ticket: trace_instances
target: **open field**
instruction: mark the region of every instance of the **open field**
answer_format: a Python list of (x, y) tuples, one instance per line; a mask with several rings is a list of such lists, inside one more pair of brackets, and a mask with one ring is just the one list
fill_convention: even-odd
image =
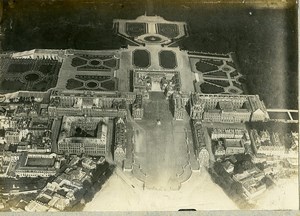
[(276, 186), (263, 194), (257, 201), (256, 199), (256, 209), (263, 210), (276, 210), (289, 209), (294, 210), (299, 209), (299, 193), (298, 178), (299, 177), (295, 176), (289, 179), (280, 179)]
[(172, 191), (144, 190), (138, 187), (134, 188), (126, 183), (121, 177), (115, 174), (109, 179), (100, 192), (96, 194), (93, 200), (85, 206), (84, 211), (164, 211), (176, 211), (185, 208), (193, 208), (197, 210), (237, 210), (238, 208), (226, 195), (220, 187), (214, 183), (212, 181), (208, 173), (204, 170), (201, 174), (197, 173), (193, 174), (186, 184), (183, 184), (180, 190)]

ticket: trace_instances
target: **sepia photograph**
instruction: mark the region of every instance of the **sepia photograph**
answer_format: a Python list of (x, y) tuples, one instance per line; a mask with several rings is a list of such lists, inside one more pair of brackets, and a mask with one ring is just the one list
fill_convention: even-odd
[(299, 174), (298, 39), (298, 3), (293, 0), (0, 0), (0, 214), (29, 214), (33, 212), (65, 212), (80, 213), (86, 215), (91, 213), (144, 212), (180, 212), (184, 213), (238, 210), (265, 210), (265, 215), (272, 214), (269, 210), (299, 210)]

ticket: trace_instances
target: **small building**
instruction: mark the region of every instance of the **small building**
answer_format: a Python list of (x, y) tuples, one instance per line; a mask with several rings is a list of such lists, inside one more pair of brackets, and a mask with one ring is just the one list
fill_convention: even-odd
[(263, 171), (265, 175), (269, 175), (269, 174), (273, 173), (273, 171), (272, 166), (267, 166), (263, 168)]
[(224, 143), (222, 141), (218, 141), (215, 146), (215, 150), (214, 152), (215, 156), (224, 156), (226, 153)]
[(185, 110), (185, 104), (186, 106), (185, 101), (186, 103), (185, 99), (182, 98), (179, 94), (174, 92), (172, 97), (174, 112), (174, 118), (177, 120), (183, 120), (183, 118)]
[(283, 156), (287, 155), (288, 152), (284, 145), (281, 142), (278, 133), (272, 133), (271, 137), (268, 131), (261, 131), (261, 142), (260, 146), (257, 147), (257, 153), (275, 156)]
[(207, 129), (202, 126), (201, 122), (194, 120), (191, 122), (193, 123), (192, 126), (193, 135), (194, 143), (193, 141), (194, 147), (195, 155), (200, 158), (200, 153), (202, 150), (202, 149), (206, 148), (205, 139), (205, 137), (207, 133)]
[(291, 148), (293, 150), (297, 150), (299, 143), (299, 134), (296, 132), (292, 132), (291, 135), (291, 139), (292, 143)]
[(263, 154), (273, 156), (280, 156), (284, 157), (287, 153), (285, 147), (283, 146), (264, 145), (260, 146), (260, 147), (257, 152), (261, 154)]
[(271, 137), (271, 141), (273, 145), (277, 146), (281, 146), (282, 145), (281, 141), (279, 137), (279, 135), (276, 131), (276, 133), (272, 133)]
[(12, 167), (12, 163), (13, 161), (12, 157), (13, 153), (12, 152), (4, 151), (2, 152), (0, 152), (0, 177), (8, 177), (8, 173)]
[(11, 130), (6, 130), (5, 132), (5, 136), (6, 142), (7, 144), (12, 145), (18, 144), (21, 140), (21, 138), (20, 131), (18, 130), (9, 129)]
[(245, 129), (233, 128), (213, 128), (211, 134), (211, 139), (213, 140), (217, 140), (221, 138), (237, 139), (241, 139), (245, 134), (248, 134), (246, 130)]
[(96, 167), (96, 162), (94, 162), (91, 158), (85, 157), (82, 159), (82, 165), (83, 167), (91, 170), (91, 169), (95, 169)]
[(62, 196), (58, 194), (55, 194), (52, 199), (49, 203), (49, 206), (52, 206), (62, 211), (63, 210), (68, 206), (70, 205), (70, 201), (69, 199)]
[(222, 164), (227, 173), (232, 173), (234, 169), (234, 164), (227, 160), (228, 161), (223, 162)]
[(126, 158), (126, 149), (122, 146), (117, 146), (114, 151), (114, 160), (117, 162), (122, 164), (122, 163)]
[(199, 154), (199, 161), (200, 167), (204, 167), (208, 168), (209, 164), (209, 153), (206, 148), (202, 148)]
[(257, 151), (261, 144), (261, 139), (259, 135), (257, 130), (256, 129), (252, 129), (251, 131), (250, 129), (250, 135), (251, 145), (255, 155), (256, 153), (257, 155)]
[(265, 173), (261, 171), (259, 171), (253, 175), (253, 177), (256, 181), (260, 181), (265, 177)]
[(121, 163), (125, 160), (126, 156), (126, 146), (127, 142), (126, 133), (126, 125), (122, 118), (120, 118), (116, 121), (115, 134), (114, 153), (114, 160), (119, 163)]
[(264, 131), (260, 131), (260, 138), (261, 142), (271, 141), (271, 137), (269, 131), (265, 130)]
[(132, 106), (132, 115), (134, 119), (142, 119), (143, 117), (143, 111), (144, 113), (143, 104), (143, 96), (140, 94), (139, 93), (136, 97), (135, 101)]
[(262, 194), (262, 193), (266, 191), (267, 187), (266, 188), (266, 184), (260, 183), (257, 184), (253, 186), (246, 186), (246, 188), (243, 184), (244, 195), (246, 196), (246, 199), (250, 200), (255, 198)]
[(25, 206), (25, 211), (30, 212), (44, 212), (48, 211), (49, 207), (46, 205), (42, 203), (35, 200), (31, 200), (28, 205)]
[(242, 173), (238, 173), (233, 175), (233, 179), (238, 182), (243, 181), (241, 180), (245, 180), (251, 178), (251, 173), (247, 172), (249, 171), (245, 171)]

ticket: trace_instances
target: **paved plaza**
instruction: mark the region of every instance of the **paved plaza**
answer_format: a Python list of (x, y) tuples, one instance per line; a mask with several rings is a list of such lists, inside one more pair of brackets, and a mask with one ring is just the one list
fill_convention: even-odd
[[(191, 176), (191, 168), (189, 164), (189, 155), (188, 157), (189, 148), (186, 142), (186, 137), (185, 128), (189, 127), (188, 123), (174, 121), (171, 111), (169, 109), (169, 104), (167, 100), (165, 100), (163, 93), (152, 93), (150, 96), (151, 101), (147, 102), (145, 109), (145, 115), (143, 120), (137, 122), (138, 125), (135, 129), (135, 164), (136, 164), (134, 172), (138, 179), (142, 180), (147, 188), (165, 190), (176, 190), (180, 188), (182, 182), (186, 181)], [(157, 123), (158, 119), (161, 123), (159, 126)]]

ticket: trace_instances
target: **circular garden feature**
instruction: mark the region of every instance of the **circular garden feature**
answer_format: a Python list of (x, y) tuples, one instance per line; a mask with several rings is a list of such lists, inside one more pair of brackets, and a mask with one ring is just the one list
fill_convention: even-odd
[(91, 60), (90, 63), (91, 65), (96, 66), (100, 64), (101, 62), (99, 60), (93, 59), (95, 60)]
[(155, 36), (147, 36), (143, 39), (146, 41), (151, 42), (160, 42), (162, 40), (161, 37)]
[(24, 73), (19, 76), (18, 79), (21, 83), (28, 85), (35, 85), (44, 79), (44, 75), (39, 71), (28, 71)]
[(233, 88), (230, 88), (228, 91), (233, 94), (237, 94), (238, 92), (239, 91)]
[(31, 82), (37, 81), (40, 77), (37, 73), (30, 73), (26, 75), (24, 76), (26, 77), (24, 77), (26, 81)]
[(160, 66), (167, 69), (173, 69), (178, 66), (177, 65), (176, 55), (173, 51), (165, 50), (166, 51), (161, 51), (159, 54), (159, 58)]
[(86, 84), (87, 87), (90, 88), (94, 88), (98, 87), (98, 83), (94, 81), (88, 81)]
[(149, 67), (151, 62), (150, 57), (150, 53), (146, 50), (134, 50), (133, 53), (133, 64), (137, 67), (144, 68)]
[(227, 66), (223, 66), (222, 69), (222, 71), (227, 72), (229, 72), (233, 69), (231, 67)]

